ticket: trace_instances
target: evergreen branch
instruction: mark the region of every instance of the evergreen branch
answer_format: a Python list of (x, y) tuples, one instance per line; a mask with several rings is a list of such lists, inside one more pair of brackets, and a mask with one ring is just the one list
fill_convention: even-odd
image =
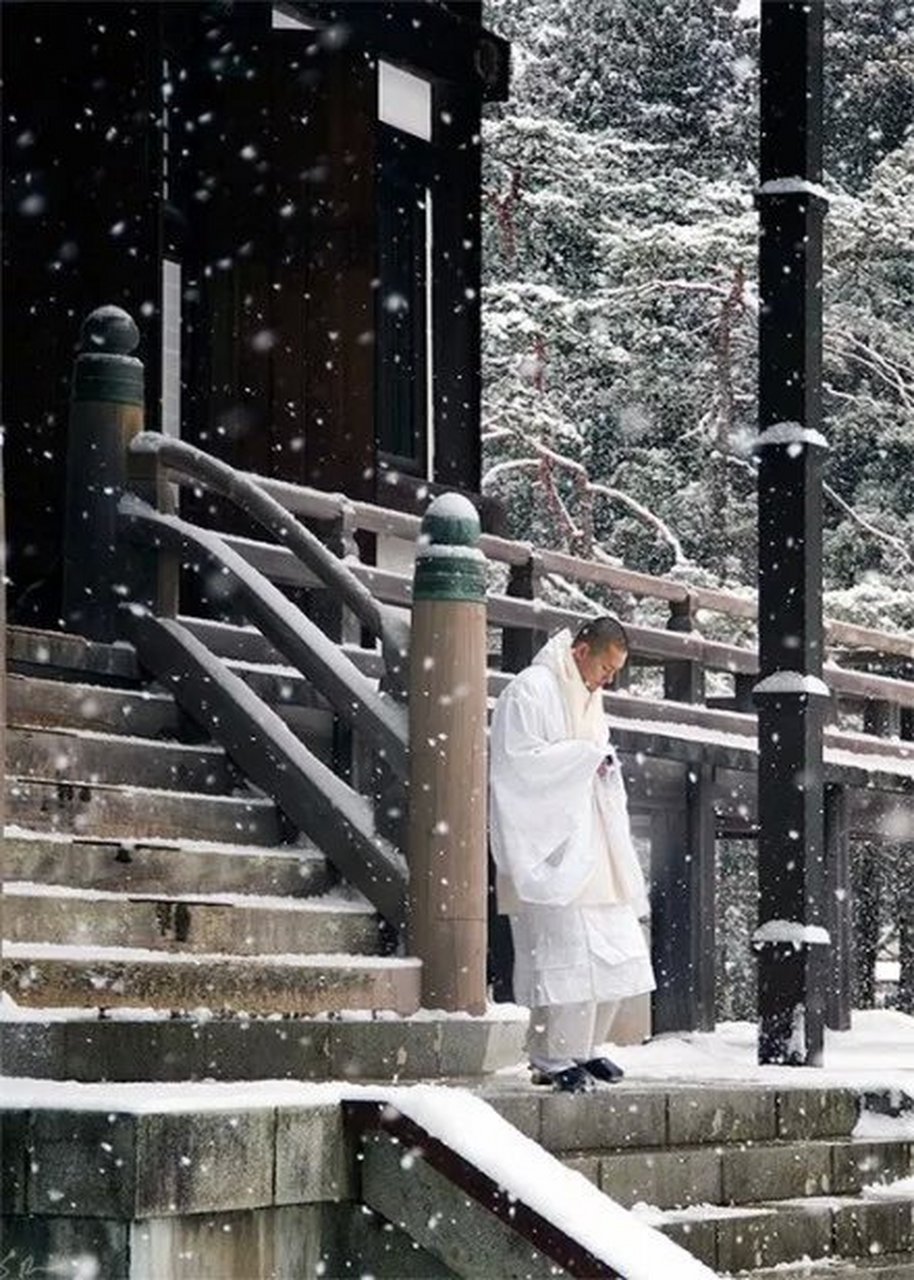
[(823, 493), (828, 497), (857, 524), (870, 534), (885, 542), (899, 552), (908, 565), (914, 566), (914, 557), (911, 552), (900, 539), (873, 524), (857, 512), (827, 483), (823, 482)]
[(662, 520), (641, 503), (622, 491), (596, 482), (589, 482), (589, 489), (594, 494), (628, 507), (636, 515), (650, 525), (673, 550), (676, 564), (681, 564), (687, 560), (678, 538)]

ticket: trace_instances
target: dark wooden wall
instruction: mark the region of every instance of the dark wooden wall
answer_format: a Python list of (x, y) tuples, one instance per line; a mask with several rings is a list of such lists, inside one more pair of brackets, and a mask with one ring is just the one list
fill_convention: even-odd
[(158, 222), (155, 196), (158, 143), (153, 122), (158, 11), (154, 5), (111, 5), (75, 2), (31, 4), (13, 0), (0, 6), (4, 99), (3, 176), (4, 209), (2, 319), (11, 613), (53, 622), (59, 609), (59, 574), (68, 384), (79, 323), (91, 308), (116, 301), (136, 314), (157, 301)]

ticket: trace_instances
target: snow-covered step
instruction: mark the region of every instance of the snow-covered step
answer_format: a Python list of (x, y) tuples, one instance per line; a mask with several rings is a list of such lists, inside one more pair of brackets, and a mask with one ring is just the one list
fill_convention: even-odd
[(494, 1007), (485, 1018), (463, 1018), (421, 1011), (414, 1016), (396, 1016), (389, 1012), (345, 1012), (331, 1016), (217, 1016), (207, 1007), (176, 1017), (163, 1010), (119, 1008), (101, 1017), (96, 1009), (24, 1009), (7, 998), (0, 1010), (0, 1057), (5, 1075), (90, 1082), (296, 1079), (412, 1081), (460, 1077), (470, 1086), (482, 1075), (513, 1066), (522, 1055), (527, 1019), (515, 1006)]
[(7, 734), (6, 772), (10, 776), (36, 779), (128, 784), (141, 780), (145, 787), (218, 794), (230, 790), (235, 779), (223, 748), (213, 745), (159, 741), (85, 729), (12, 727)]
[(379, 952), (378, 918), (369, 904), (334, 893), (311, 899), (235, 894), (216, 898), (194, 893), (179, 897), (159, 895), (139, 897), (98, 890), (94, 891), (25, 882), (7, 882), (4, 886), (3, 937), (9, 941), (128, 947), (200, 953), (227, 952), (236, 955), (338, 953), (363, 955)]
[(203, 795), (198, 793), (161, 790), (138, 785), (124, 786), (18, 778), (6, 778), (6, 817), (11, 823), (41, 831), (70, 832), (89, 838), (124, 838), (135, 841), (150, 838), (208, 839), (231, 843), (277, 845), (281, 839), (279, 814), (272, 802), (258, 797)]
[(70, 633), (11, 626), (7, 628), (6, 659), (11, 672), (56, 679), (82, 679), (88, 682), (131, 687), (140, 680), (140, 672), (134, 649), (127, 642), (106, 643), (95, 641)]
[(911, 1168), (911, 1144), (900, 1140), (806, 1139), (797, 1142), (721, 1144), (568, 1156), (566, 1162), (627, 1208), (642, 1202), (663, 1209), (685, 1208), (697, 1204), (736, 1205), (789, 1197), (856, 1193), (870, 1184), (888, 1183), (907, 1176)]
[(769, 1268), (740, 1273), (740, 1275), (755, 1280), (914, 1280), (914, 1254), (897, 1255), (889, 1258), (874, 1257), (863, 1261), (859, 1259), (847, 1261), (831, 1258), (800, 1263), (787, 1269), (783, 1267)]
[(783, 1200), (749, 1207), (699, 1205), (686, 1210), (666, 1211), (640, 1205), (633, 1211), (650, 1224), (659, 1228), (706, 1264), (726, 1275), (833, 1256), (844, 1259), (881, 1257), (909, 1253), (912, 1247), (912, 1199), (905, 1197), (890, 1198), (836, 1197), (817, 1196)]
[(530, 1089), (505, 1090), (493, 1094), (487, 1099), (511, 1121), (535, 1124), (537, 1139), (551, 1151), (565, 1155), (573, 1152), (597, 1155), (627, 1150), (770, 1143), (786, 1140), (840, 1137), (848, 1140), (858, 1119), (859, 1101), (854, 1090), (831, 1087), (818, 1089), (806, 1086), (763, 1087), (722, 1082), (708, 1083), (701, 1088), (685, 1083), (640, 1082), (627, 1080), (607, 1091), (575, 1096), (533, 1091), (537, 1109), (535, 1117), (527, 1114), (532, 1103)]
[(211, 840), (153, 838), (100, 840), (6, 826), (4, 837), (4, 873), (9, 879), (130, 893), (157, 893), (165, 895), (239, 893), (303, 897), (323, 893), (330, 887), (334, 877), (323, 854), (312, 845), (266, 847), (253, 844), (221, 843)]
[(388, 1009), (407, 1015), (418, 1009), (421, 965), (418, 959), (304, 954), (238, 956), (221, 953), (190, 954), (121, 947), (90, 947), (22, 942), (3, 945), (3, 986), (19, 1005), (38, 1007), (115, 1007), (122, 1006), (180, 1010), (201, 1008), (266, 1014), (285, 1013), (317, 1013), (343, 1009)]
[(10, 725), (78, 728), (152, 738), (185, 736), (187, 725), (172, 698), (167, 693), (141, 689), (117, 689), (89, 683), (47, 679), (10, 673), (7, 680), (7, 718)]

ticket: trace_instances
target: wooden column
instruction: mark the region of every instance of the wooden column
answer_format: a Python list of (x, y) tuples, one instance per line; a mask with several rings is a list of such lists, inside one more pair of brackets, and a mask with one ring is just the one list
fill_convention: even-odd
[(854, 871), (853, 931), (854, 943), (853, 966), (853, 1007), (860, 1009), (874, 1008), (875, 1002), (875, 970), (879, 933), (883, 859), (877, 845), (872, 840), (860, 841), (855, 850)]
[(822, 1057), (827, 956), (823, 940), (824, 900), (822, 736), (829, 691), (822, 680), (822, 525), (821, 468), (827, 444), (821, 433), (822, 227), (827, 202), (821, 193), (823, 1), (819, 0), (761, 0), (761, 43), (759, 315), (759, 663), (761, 680), (753, 692), (758, 709), (759, 913), (759, 1062), (819, 1066)]
[(826, 1025), (833, 1030), (849, 1030), (851, 1025), (852, 991), (852, 940), (851, 917), (850, 850), (846, 789), (841, 786), (829, 783), (825, 788), (825, 820), (826, 924), (831, 942), (828, 958), (826, 1005)]
[(433, 501), (423, 519), (414, 577), (409, 688), (410, 738), (408, 948), (423, 961), (422, 1006), (482, 1014), (486, 999), (486, 859), (487, 799), (486, 578), (485, 559), (478, 547), (479, 518), (470, 501), (449, 493)]
[(658, 984), (653, 999), (653, 1031), (713, 1030), (715, 1018), (715, 914), (716, 880), (712, 766), (704, 764), (688, 767), (680, 806), (657, 811), (651, 817), (651, 919), (652, 959)]
[(120, 308), (108, 305), (90, 313), (81, 329), (81, 351), (75, 361), (68, 437), (63, 590), (63, 614), (66, 626), (94, 640), (113, 641), (118, 634), (117, 609), (127, 593), (124, 568), (117, 544), (117, 504), (125, 488), (127, 476), (127, 447), (132, 437), (144, 428), (144, 382), (142, 362), (132, 355), (140, 336), (132, 318)]

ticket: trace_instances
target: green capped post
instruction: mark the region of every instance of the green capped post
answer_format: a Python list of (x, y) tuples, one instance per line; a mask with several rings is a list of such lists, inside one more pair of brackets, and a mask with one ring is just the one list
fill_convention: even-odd
[(144, 371), (142, 361), (133, 353), (139, 344), (139, 331), (132, 317), (120, 307), (109, 305), (94, 310), (82, 324), (80, 350), (74, 362), (67, 447), (67, 487), (63, 557), (63, 616), (69, 628), (95, 640), (112, 641), (118, 636), (117, 609), (126, 592), (126, 573), (117, 538), (117, 505), (126, 483), (128, 450), (131, 439), (144, 428)]
[(409, 951), (423, 960), (422, 1006), (478, 1014), (485, 1010), (487, 877), (486, 872), (486, 816), (487, 782), (486, 560), (478, 545), (481, 524), (471, 501), (454, 493), (435, 498), (423, 518), (416, 557), (413, 591), (409, 689), (410, 749), (409, 852), (410, 874), (408, 938)]
[(486, 560), (478, 545), (481, 530), (477, 511), (469, 499), (457, 494), (444, 494), (434, 500), (423, 517), (416, 559), (413, 599), (479, 602), (486, 598)]

